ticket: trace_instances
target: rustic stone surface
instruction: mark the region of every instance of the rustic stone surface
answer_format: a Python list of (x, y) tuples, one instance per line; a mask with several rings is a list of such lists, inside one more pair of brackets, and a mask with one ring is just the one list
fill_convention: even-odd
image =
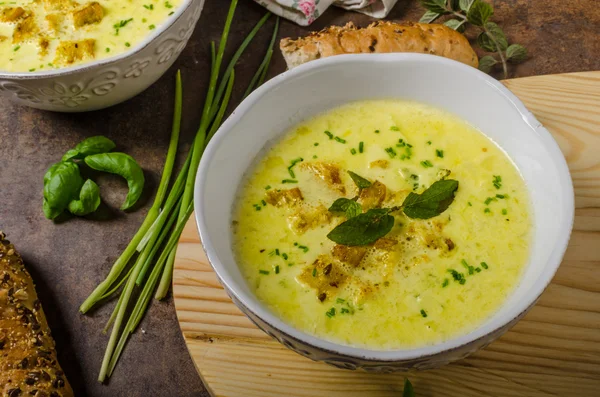
[[(112, 262), (124, 248), (145, 215), (156, 187), (166, 151), (172, 112), (173, 78), (177, 68), (182, 69), (185, 91), (184, 118), (182, 134), (183, 152), (187, 151), (197, 126), (209, 72), (208, 43), (218, 38), (229, 2), (213, 0), (208, 3), (191, 41), (173, 68), (150, 89), (128, 102), (106, 110), (83, 114), (55, 114), (17, 106), (0, 99), (0, 226), (20, 250), (34, 278), (56, 340), (62, 365), (78, 395), (103, 396), (207, 396), (184, 345), (171, 300), (161, 303), (154, 302), (140, 329), (131, 339), (109, 385), (100, 385), (96, 380), (107, 339), (101, 332), (115, 303), (110, 302), (85, 316), (78, 314), (78, 306), (108, 272)], [(527, 62), (511, 69), (511, 77), (600, 69), (600, 10), (593, 0), (565, 1), (497, 0), (495, 20), (504, 28), (510, 40), (525, 45), (532, 56)], [(70, 219), (56, 225), (45, 219), (41, 210), (42, 177), (48, 166), (59, 159), (64, 152), (86, 137), (100, 134), (105, 135), (118, 143), (118, 150), (125, 151), (138, 160), (146, 172), (147, 188), (138, 211), (126, 214), (118, 210), (126, 192), (126, 184), (117, 178), (103, 176), (96, 178), (102, 189), (103, 204), (99, 212), (88, 219)], [(272, 19), (242, 58), (237, 73), (234, 103), (238, 100), (263, 56), (270, 34)], [(241, 0), (230, 40), (230, 49), (238, 45), (265, 11), (248, 0)], [(369, 17), (332, 9), (318, 20), (311, 29), (352, 21), (360, 25), (368, 23)], [(416, 0), (400, 0), (389, 19), (416, 21), (423, 12)], [(280, 37), (302, 35), (309, 31), (285, 21), (281, 25)], [(282, 72), (285, 67), (282, 57), (276, 52), (270, 75)]]

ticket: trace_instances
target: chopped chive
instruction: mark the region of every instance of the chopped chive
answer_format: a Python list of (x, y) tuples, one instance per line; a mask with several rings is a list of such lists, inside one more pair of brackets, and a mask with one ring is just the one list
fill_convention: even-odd
[(443, 283), (442, 286), (442, 288), (444, 288), (448, 286), (449, 282), (450, 281), (446, 278)]
[(362, 141), (360, 142), (359, 143), (359, 153), (363, 153), (364, 151), (364, 142)]
[(334, 139), (334, 138), (333, 134), (329, 131), (328, 132), (327, 130), (323, 132), (328, 136), (330, 140), (333, 139)]
[(268, 205), (267, 204), (265, 200), (261, 200), (261, 204), (264, 206)]
[(436, 149), (436, 156), (440, 158), (443, 158), (444, 156), (444, 152), (445, 151)]
[(16, 52), (17, 51), (22, 47), (19, 45), (18, 45), (14, 47), (13, 50), (14, 51)]
[(484, 211), (484, 213), (491, 213), (491, 212), (490, 208), (485, 208)]
[(332, 307), (331, 309), (326, 312), (326, 316), (330, 318), (334, 317), (336, 314), (336, 309)]
[(280, 182), (284, 184), (291, 183), (298, 183), (298, 181), (297, 180), (289, 179), (285, 179)]
[(428, 316), (425, 310), (421, 309), (420, 312), (421, 316), (425, 318)]
[(496, 197), (500, 199), (505, 199), (506, 197), (505, 195), (501, 194), (496, 194)]
[(357, 152), (356, 149), (352, 148), (350, 151), (352, 155), (356, 155)]
[(147, 19), (146, 18), (142, 18), (142, 23), (146, 23), (147, 21)]
[(172, 11), (167, 15), (170, 16), (174, 14), (174, 11)]
[(395, 131), (400, 131), (399, 127), (396, 126), (392, 126), (391, 125), (390, 130)]
[(476, 269), (475, 267), (475, 271), (478, 273), (481, 272), (481, 268), (477, 267)]
[(351, 311), (346, 308), (341, 308), (341, 309), (340, 313), (343, 314), (344, 314), (351, 313), (349, 312)]
[(494, 186), (496, 189), (500, 189), (502, 185), (502, 180), (501, 176), (495, 175), (493, 176), (493, 180), (492, 182)]
[(131, 45), (129, 42), (125, 42), (125, 46), (128, 47), (132, 46)]
[(171, 9), (169, 8), (173, 8), (173, 4), (172, 6), (169, 1), (165, 1), (164, 5), (165, 7), (165, 8)]
[(29, 68), (29, 72), (32, 72), (36, 70), (35, 68), (31, 68), (30, 70)]
[(415, 174), (411, 174), (410, 177), (410, 178), (414, 180), (418, 180), (419, 178), (419, 176)]
[(428, 168), (433, 167), (433, 164), (428, 160), (424, 160), (426, 161), (421, 161), (420, 163), (423, 167)]
[(317, 159), (317, 155), (313, 155), (313, 159)]
[(395, 150), (391, 147), (389, 147), (384, 150), (389, 154), (390, 158), (394, 158), (397, 154)]
[(288, 259), (288, 255), (286, 253), (282, 253), (281, 255), (284, 260), (287, 260)]
[(462, 258), (461, 263), (467, 270), (470, 275), (474, 274), (474, 267), (469, 265), (464, 258), (463, 260)]
[(315, 268), (313, 268), (312, 275), (314, 277), (318, 276), (317, 275), (317, 269)]
[(305, 253), (309, 251), (309, 248), (307, 246), (301, 245), (297, 245), (297, 247), (305, 252)]
[(155, 29), (155, 25), (153, 24), (152, 24), (148, 26), (148, 29), (151, 30)]
[(337, 298), (336, 301), (336, 303), (341, 304), (345, 303), (345, 300), (341, 298)]
[(279, 249), (275, 249), (275, 254), (276, 256), (280, 256), (280, 252)]
[(453, 269), (448, 269), (448, 272), (451, 273), (452, 276), (454, 280), (458, 282), (462, 285), (465, 284), (466, 280), (463, 274)]
[(470, 202), (468, 202), (468, 206), (472, 206), (472, 203)]
[(271, 274), (270, 273), (270, 272), (266, 270), (259, 270), (259, 273), (265, 275)]
[(488, 197), (485, 201), (485, 203), (484, 201), (485, 205), (489, 205), (491, 202), (495, 200), (496, 199), (492, 197)]
[(482, 268), (487, 270), (489, 266), (488, 265), (486, 262), (481, 262), (481, 264), (480, 264)]
[(110, 52), (110, 48), (108, 47), (106, 47), (105, 50), (106, 53), (109, 53)]
[(294, 265), (293, 263), (288, 263), (288, 267), (290, 267)]
[(274, 256), (275, 254), (275, 250), (271, 251), (270, 251), (268, 255), (270, 256)]
[(280, 272), (280, 267), (281, 266), (277, 265), (275, 267), (275, 274), (279, 274)]
[(294, 246), (298, 246), (299, 245), (298, 242), (294, 242)]
[(376, 129), (378, 130), (373, 131), (376, 133), (380, 133), (380, 130)]
[(303, 161), (303, 158), (300, 157), (291, 161), (291, 165), (287, 168), (289, 173), (292, 178), (295, 178), (295, 174), (293, 171), (293, 167), (298, 163)]
[(431, 145), (432, 143), (432, 141), (427, 141), (427, 145)]
[(502, 215), (507, 215), (507, 209), (502, 209)]
[(149, 4), (147, 5), (143, 5), (144, 8), (148, 10), (152, 10), (154, 9), (154, 5), (153, 4)]
[(315, 148), (317, 146), (319, 146), (319, 144), (320, 143), (316, 142), (314, 144)]
[(264, 189), (267, 190), (271, 189), (271, 187), (272, 186), (268, 185), (267, 186), (266, 185)]
[(346, 142), (347, 141), (337, 136), (336, 137), (335, 135), (334, 140), (340, 143), (345, 144)]

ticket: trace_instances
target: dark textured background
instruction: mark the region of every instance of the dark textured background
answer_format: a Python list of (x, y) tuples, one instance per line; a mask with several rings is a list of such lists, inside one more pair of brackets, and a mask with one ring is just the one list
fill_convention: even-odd
[[(207, 0), (207, 5), (192, 39), (172, 69), (150, 89), (123, 104), (105, 110), (83, 114), (57, 114), (16, 106), (0, 99), (0, 225), (21, 252), (34, 278), (56, 340), (60, 359), (77, 394), (95, 396), (208, 396), (183, 343), (171, 298), (163, 303), (153, 303), (139, 330), (131, 339), (108, 385), (100, 385), (96, 380), (107, 339), (101, 332), (115, 303), (110, 302), (85, 316), (79, 314), (78, 306), (108, 272), (113, 261), (125, 247), (146, 214), (156, 187), (167, 148), (171, 121), (174, 73), (180, 67), (184, 81), (184, 117), (182, 133), (183, 152), (187, 151), (196, 129), (209, 74), (208, 45), (210, 40), (218, 40), (229, 2), (225, 0)], [(600, 11), (595, 0), (496, 0), (494, 20), (504, 28), (511, 42), (521, 43), (529, 49), (530, 59), (523, 64), (511, 69), (511, 77), (593, 70), (600, 70)], [(44, 218), (41, 208), (42, 177), (48, 166), (59, 159), (63, 153), (86, 137), (99, 134), (105, 135), (116, 142), (120, 151), (125, 151), (138, 160), (146, 172), (147, 182), (146, 192), (138, 211), (126, 214), (117, 210), (126, 195), (126, 184), (118, 178), (103, 176), (98, 178), (104, 203), (93, 219), (71, 219), (56, 225)], [(273, 18), (256, 38), (236, 69), (236, 84), (233, 103), (237, 102), (262, 59), (271, 33)], [(240, 0), (229, 48), (235, 48), (265, 11), (250, 0)], [(312, 30), (352, 20), (362, 26), (370, 20), (364, 16), (335, 9), (329, 11), (313, 25)], [(416, 21), (423, 12), (416, 0), (399, 0), (389, 19)], [(279, 37), (302, 35), (309, 30), (283, 20)], [(286, 66), (277, 50), (269, 75), (283, 72)]]

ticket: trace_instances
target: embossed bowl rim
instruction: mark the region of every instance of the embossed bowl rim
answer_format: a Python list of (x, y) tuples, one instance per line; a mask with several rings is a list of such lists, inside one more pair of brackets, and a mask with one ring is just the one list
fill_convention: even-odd
[(71, 75), (113, 64), (137, 54), (143, 50), (173, 25), (187, 12), (194, 0), (184, 0), (172, 16), (166, 20), (164, 24), (147, 36), (140, 42), (126, 51), (114, 56), (63, 68), (42, 71), (28, 72), (8, 72), (0, 70), (0, 79), (27, 80), (43, 79)]
[[(550, 283), (562, 260), (568, 244), (574, 222), (574, 194), (572, 181), (565, 158), (554, 138), (516, 96), (500, 82), (472, 67), (438, 56), (408, 53), (340, 55), (306, 63), (271, 79), (246, 98), (223, 124), (204, 151), (196, 179), (194, 199), (196, 220), (203, 247), (212, 266), (227, 291), (246, 309), (278, 332), (319, 350), (370, 362), (391, 363), (442, 356), (458, 349), (477, 348), (498, 337), (533, 306)], [(350, 101), (369, 98), (396, 97), (401, 95), (447, 109), (479, 128), (504, 150), (515, 164), (525, 180), (532, 201), (533, 219), (533, 234), (530, 258), (518, 286), (494, 315), (472, 331), (435, 344), (415, 348), (382, 350), (354, 347), (330, 341), (299, 330), (281, 319), (256, 297), (241, 274), (233, 253), (231, 229), (232, 212), (239, 185), (258, 157), (289, 128), (307, 118)]]

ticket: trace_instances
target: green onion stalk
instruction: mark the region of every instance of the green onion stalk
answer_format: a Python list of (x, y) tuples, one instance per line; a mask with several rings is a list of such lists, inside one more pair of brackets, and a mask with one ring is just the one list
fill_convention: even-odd
[[(171, 282), (177, 244), (183, 229), (193, 210), (193, 190), (197, 169), (206, 146), (221, 125), (230, 101), (235, 81), (235, 66), (242, 55), (271, 14), (267, 13), (254, 27), (234, 54), (221, 77), (220, 73), (227, 42), (238, 0), (232, 0), (225, 23), (218, 49), (211, 42), (211, 71), (208, 89), (199, 127), (185, 162), (171, 186), (171, 178), (178, 147), (181, 123), (183, 91), (180, 72), (177, 72), (172, 130), (169, 146), (161, 179), (155, 199), (144, 221), (124, 251), (114, 264), (105, 280), (101, 282), (80, 307), (81, 313), (86, 313), (97, 304), (120, 291), (120, 296), (104, 330), (112, 328), (98, 379), (102, 383), (112, 374), (129, 338), (141, 322), (154, 293), (157, 299), (162, 299), (167, 295)], [(246, 91), (246, 95), (264, 81), (272, 55), (279, 24), (277, 19), (268, 50), (259, 68)]]

